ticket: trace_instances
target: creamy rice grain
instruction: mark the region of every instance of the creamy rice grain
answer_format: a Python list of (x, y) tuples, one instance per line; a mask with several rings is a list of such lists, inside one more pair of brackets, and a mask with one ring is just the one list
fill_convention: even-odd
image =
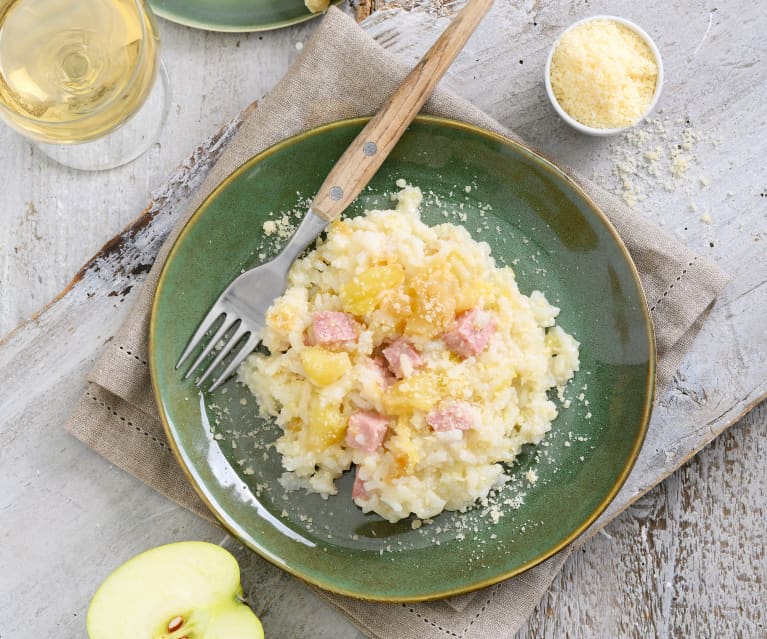
[(286, 489), (304, 489), (326, 497), (336, 494), (335, 480), (354, 467), (354, 500), (365, 512), (373, 511), (393, 522), (412, 514), (426, 520), (445, 510), (464, 510), (507, 480), (504, 464), (512, 463), (524, 444), (540, 442), (558, 413), (546, 394), (549, 389), (566, 384), (578, 368), (578, 342), (554, 323), (559, 311), (537, 290), (526, 296), (519, 292), (512, 268), (496, 266), (487, 243), (474, 241), (463, 227), (445, 223), (431, 228), (420, 220), (421, 190), (406, 185), (396, 196), (397, 209), (368, 211), (364, 216), (335, 222), (315, 250), (292, 265), (286, 291), (270, 308), (262, 338), (270, 354), (252, 354), (241, 367), (240, 376), (257, 398), (261, 413), (275, 420), (284, 432), (276, 443), (285, 471), (281, 481)]

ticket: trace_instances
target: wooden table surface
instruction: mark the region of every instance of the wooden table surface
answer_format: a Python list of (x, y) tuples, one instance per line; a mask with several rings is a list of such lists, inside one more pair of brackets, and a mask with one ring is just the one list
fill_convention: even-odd
[[(767, 17), (761, 4), (740, 0), (715, 5), (704, 2), (632, 1), (497, 0), (493, 12), (444, 82), (537, 146), (635, 203), (635, 209), (734, 276), (708, 325), (662, 402), (704, 406), (715, 388), (746, 388), (731, 406), (745, 411), (764, 397), (767, 296), (767, 183), (763, 160), (767, 147), (767, 72), (764, 67)], [(92, 590), (119, 562), (151, 546), (182, 539), (206, 539), (226, 544), (241, 560), (244, 582), (270, 638), (360, 638), (359, 631), (304, 586), (226, 538), (218, 529), (171, 504), (64, 433), (62, 425), (83, 387), (89, 358), (75, 365), (64, 357), (39, 379), (32, 403), (0, 386), (0, 639), (84, 636), (84, 616)], [(767, 410), (762, 403), (590, 540), (570, 560), (518, 637), (767, 637), (766, 449)], [(153, 192), (206, 137), (278, 82), (315, 26), (311, 23), (264, 34), (207, 34), (160, 20), (163, 53), (175, 92), (169, 121), (157, 146), (127, 167), (103, 173), (77, 173), (53, 164), (7, 127), (0, 127), (0, 173), (5, 179), (0, 195), (0, 336), (27, 320), (62, 290), (84, 262), (144, 209)], [(541, 80), (545, 55), (556, 34), (577, 18), (602, 12), (635, 19), (657, 40), (665, 59), (667, 80), (656, 118), (632, 136), (609, 140), (585, 139), (562, 124), (547, 103)], [(381, 8), (362, 25), (385, 47), (414, 62), (444, 25), (452, 3), (421, 0), (418, 12)], [(679, 175), (649, 159), (659, 146), (666, 159), (681, 155), (690, 167)], [(131, 508), (114, 496), (132, 494)]]

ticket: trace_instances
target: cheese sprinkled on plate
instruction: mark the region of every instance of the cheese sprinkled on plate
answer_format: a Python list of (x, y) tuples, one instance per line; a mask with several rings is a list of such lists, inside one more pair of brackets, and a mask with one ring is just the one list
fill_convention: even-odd
[(397, 210), (376, 210), (359, 217), (334, 222), (315, 250), (295, 262), (289, 273), (287, 289), (268, 311), (262, 341), (270, 354), (254, 353), (242, 365), (239, 376), (256, 396), (261, 414), (273, 418), (284, 432), (275, 444), (285, 470), (281, 483), (287, 490), (302, 489), (327, 497), (337, 493), (335, 482), (346, 470), (354, 472), (353, 501), (366, 512), (374, 511), (393, 523), (412, 514), (425, 521), (445, 510), (465, 510), (507, 480), (507, 471), (525, 444), (538, 444), (549, 430), (558, 410), (546, 392), (567, 383), (579, 366), (578, 342), (554, 323), (559, 311), (537, 290), (526, 296), (519, 291), (512, 268), (497, 266), (486, 243), (474, 241), (465, 227), (446, 223), (431, 227), (420, 221), (421, 190), (407, 185), (397, 195)]

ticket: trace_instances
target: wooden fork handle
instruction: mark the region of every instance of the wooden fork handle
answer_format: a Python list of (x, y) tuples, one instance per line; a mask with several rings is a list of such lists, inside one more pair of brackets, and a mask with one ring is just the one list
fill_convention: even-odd
[(439, 81), (491, 6), (494, 0), (470, 0), (374, 117), (369, 122), (346, 150), (333, 168), (320, 188), (311, 206), (313, 211), (328, 222), (340, 215), (369, 182), (430, 95)]

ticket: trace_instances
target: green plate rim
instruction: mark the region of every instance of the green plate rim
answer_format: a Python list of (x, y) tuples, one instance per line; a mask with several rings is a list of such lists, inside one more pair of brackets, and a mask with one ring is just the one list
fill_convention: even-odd
[[(156, 7), (153, 0), (147, 0), (154, 15), (174, 23), (201, 30), (225, 33), (236, 33), (261, 32), (275, 30), (305, 22), (316, 18), (325, 15), (325, 12), (312, 13), (307, 8), (307, 13), (299, 18), (271, 23), (242, 26), (236, 25), (211, 24), (184, 17), (175, 12)], [(331, 0), (331, 5), (340, 5), (344, 0)]]
[[(648, 344), (648, 369), (645, 389), (646, 397), (639, 430), (626, 463), (611, 489), (594, 510), (581, 524), (559, 543), (523, 565), (490, 578), (448, 590), (434, 590), (415, 597), (382, 596), (374, 598), (336, 586), (329, 580), (313, 579), (277, 557), (255, 540), (253, 544), (241, 537), (237, 522), (229, 518), (212, 503), (195, 481), (174, 438), (168, 417), (165, 413), (156, 374), (155, 341), (155, 327), (158, 303), (168, 268), (188, 232), (222, 190), (244, 173), (269, 156), (297, 142), (335, 128), (366, 123), (371, 117), (356, 117), (331, 122), (286, 138), (249, 159), (230, 174), (207, 196), (186, 222), (176, 238), (161, 270), (151, 308), (149, 332), (149, 368), (154, 398), (168, 442), (183, 471), (196, 493), (227, 531), (266, 560), (305, 582), (328, 592), (363, 600), (385, 603), (410, 603), (435, 600), (467, 593), (496, 584), (529, 570), (555, 555), (568, 546), (593, 524), (619, 492), (635, 465), (646, 436), (654, 404), (657, 354), (654, 328), (646, 301), (641, 307)], [(644, 291), (635, 263), (614, 226), (589, 195), (566, 173), (544, 155), (528, 146), (495, 132), (464, 122), (437, 116), (418, 115), (414, 121), (459, 129), (488, 138), (493, 141), (513, 148), (517, 151), (541, 162), (544, 167), (565, 181), (584, 201), (613, 237), (628, 265), (637, 290)]]

